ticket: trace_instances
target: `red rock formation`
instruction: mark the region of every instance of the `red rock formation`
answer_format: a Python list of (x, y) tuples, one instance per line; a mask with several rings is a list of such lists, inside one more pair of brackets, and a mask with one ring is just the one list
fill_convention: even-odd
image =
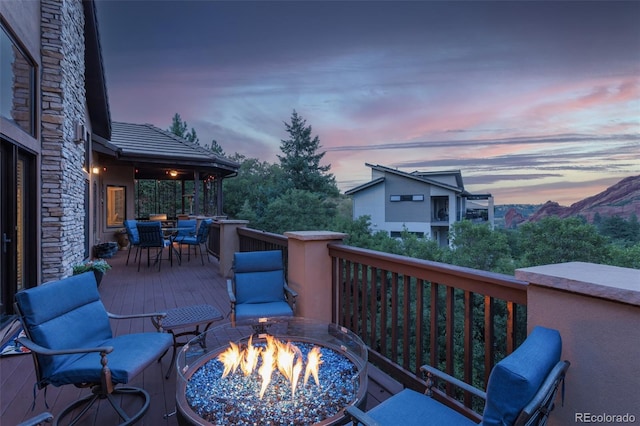
[(505, 214), (504, 221), (505, 219), (505, 227), (508, 229), (512, 229), (518, 227), (516, 226), (525, 221), (525, 217), (514, 208), (510, 208)]
[(592, 222), (596, 212), (602, 217), (608, 217), (617, 216), (627, 219), (634, 213), (640, 218), (640, 175), (625, 178), (619, 182), (600, 193), (577, 202), (568, 207), (564, 207), (555, 202), (549, 201), (546, 203), (527, 220), (530, 221), (537, 221), (548, 216), (557, 216), (562, 218), (578, 216), (582, 216), (586, 218), (588, 222)]

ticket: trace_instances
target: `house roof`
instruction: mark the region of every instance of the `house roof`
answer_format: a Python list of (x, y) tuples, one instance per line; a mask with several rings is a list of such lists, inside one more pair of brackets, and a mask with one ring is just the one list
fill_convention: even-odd
[(120, 163), (126, 163), (134, 165), (137, 170), (137, 177), (143, 179), (155, 179), (166, 178), (167, 169), (176, 170), (181, 174), (183, 179), (193, 180), (193, 172), (199, 172), (202, 178), (207, 175), (214, 175), (224, 177), (235, 174), (240, 167), (238, 163), (217, 155), (196, 143), (190, 142), (166, 131), (149, 124), (137, 124), (117, 122), (112, 122), (112, 132), (110, 141), (97, 138), (98, 145), (95, 149), (99, 152), (115, 158)]
[[(459, 193), (464, 193), (464, 186), (459, 187), (450, 185), (427, 177), (429, 173), (417, 172), (409, 173), (400, 171), (395, 169), (380, 165), (376, 165), (365, 163), (366, 166), (370, 167), (374, 170), (389, 174), (393, 174), (401, 177), (436, 186), (440, 187)], [(381, 177), (359, 186), (346, 191), (345, 192), (346, 195), (353, 195), (353, 194), (368, 188), (383, 181), (384, 177)], [(442, 172), (432, 173), (437, 175), (448, 174), (455, 174), (460, 175), (460, 179), (456, 178), (456, 182), (462, 183), (460, 171), (451, 171), (447, 172)]]
[(92, 133), (106, 139), (111, 138), (111, 118), (105, 79), (102, 56), (99, 37), (97, 16), (95, 9), (95, 3), (92, 1), (83, 1), (85, 20), (85, 83), (86, 99), (90, 117)]
[(385, 178), (384, 177), (380, 177), (371, 181), (358, 186), (349, 190), (345, 191), (345, 195), (352, 195), (352, 194), (371, 187), (381, 183), (384, 182)]

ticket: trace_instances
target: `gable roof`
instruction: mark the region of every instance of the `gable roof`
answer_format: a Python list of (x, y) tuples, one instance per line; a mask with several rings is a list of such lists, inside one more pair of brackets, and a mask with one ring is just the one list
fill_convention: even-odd
[[(403, 172), (399, 170), (380, 165), (376, 165), (365, 163), (365, 165), (373, 169), (387, 174), (391, 174), (423, 183), (447, 189), (459, 193), (464, 193), (465, 191), (462, 185), (461, 172), (457, 171), (436, 172), (430, 173), (426, 172), (415, 172), (411, 173)], [(426, 177), (430, 175), (436, 175), (451, 174), (456, 175), (456, 182), (460, 184), (460, 186), (454, 186)], [(345, 191), (345, 195), (351, 195), (368, 188), (375, 184), (377, 184), (384, 180), (384, 177), (380, 177), (369, 182), (349, 190)], [(459, 180), (457, 176), (460, 176)]]
[(383, 182), (384, 182), (385, 178), (384, 177), (380, 177), (371, 181), (358, 186), (349, 190), (345, 191), (345, 195), (351, 195), (355, 193), (374, 186)]
[(238, 163), (217, 155), (195, 143), (186, 140), (150, 124), (137, 124), (117, 122), (112, 122), (112, 132), (110, 141), (97, 139), (100, 146), (96, 150), (101, 153), (117, 158), (118, 162), (133, 164), (141, 172), (139, 178), (157, 178), (163, 174), (165, 168), (189, 171), (197, 171), (203, 175), (212, 174), (224, 177), (236, 173), (240, 166)]

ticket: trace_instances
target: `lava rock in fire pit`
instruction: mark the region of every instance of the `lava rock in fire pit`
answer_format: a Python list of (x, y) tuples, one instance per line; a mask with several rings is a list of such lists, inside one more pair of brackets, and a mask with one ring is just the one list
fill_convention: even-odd
[[(305, 386), (301, 376), (293, 396), (290, 382), (276, 369), (272, 374), (271, 383), (260, 400), (260, 394), (262, 379), (256, 370), (247, 377), (239, 370), (223, 378), (224, 364), (216, 358), (210, 360), (201, 366), (190, 378), (186, 388), (186, 400), (192, 410), (205, 420), (216, 425), (253, 425), (257, 424), (276, 425), (309, 425), (318, 423), (337, 414), (343, 408), (355, 402), (360, 384), (357, 378), (358, 369), (346, 356), (328, 347), (320, 347), (322, 363), (318, 372), (320, 387), (311, 377)], [(304, 342), (292, 342), (300, 349), (304, 360), (315, 345)]]

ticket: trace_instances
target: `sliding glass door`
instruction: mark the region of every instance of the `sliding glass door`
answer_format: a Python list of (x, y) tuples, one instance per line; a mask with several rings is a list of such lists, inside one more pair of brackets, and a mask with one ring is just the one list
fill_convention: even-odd
[(14, 294), (22, 289), (35, 285), (37, 281), (37, 231), (35, 163), (35, 156), (2, 139), (0, 149), (0, 258), (1, 263), (0, 276), (0, 324), (6, 321), (13, 313), (13, 302)]

